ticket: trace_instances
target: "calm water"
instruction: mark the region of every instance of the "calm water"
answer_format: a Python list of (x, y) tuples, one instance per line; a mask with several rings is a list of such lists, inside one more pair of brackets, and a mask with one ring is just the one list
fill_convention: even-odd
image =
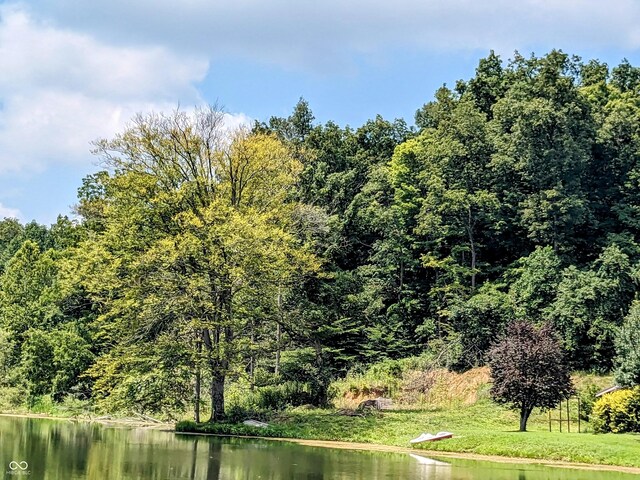
[(168, 432), (130, 428), (110, 428), (99, 425), (48, 420), (0, 417), (0, 476), (9, 479), (42, 479), (65, 480), (81, 479), (102, 480), (159, 479), (262, 479), (275, 480), (298, 479), (343, 479), (348, 480), (405, 479), (460, 480), (495, 479), (540, 480), (616, 480), (640, 478), (635, 475), (547, 468), (528, 465), (499, 464), (447, 459), (436, 460), (409, 454), (352, 451), (301, 446), (286, 442), (178, 435)]

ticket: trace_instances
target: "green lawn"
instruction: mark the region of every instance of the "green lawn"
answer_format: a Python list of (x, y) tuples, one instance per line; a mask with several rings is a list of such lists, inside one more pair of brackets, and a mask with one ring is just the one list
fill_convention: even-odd
[(578, 424), (572, 425), (572, 433), (549, 432), (546, 414), (538, 414), (530, 420), (528, 432), (517, 432), (518, 419), (516, 414), (483, 399), (474, 405), (432, 410), (408, 410), (386, 411), (363, 418), (336, 415), (333, 411), (321, 410), (291, 410), (271, 420), (269, 429), (256, 429), (242, 425), (218, 424), (214, 425), (202, 424), (197, 426), (191, 422), (183, 422), (177, 426), (177, 430), (281, 437), (371, 443), (409, 447), (409, 440), (424, 432), (452, 431), (456, 437), (449, 440), (417, 445), (413, 447), (431, 450), (590, 463), (640, 467), (640, 435), (626, 434), (611, 434), (573, 433)]

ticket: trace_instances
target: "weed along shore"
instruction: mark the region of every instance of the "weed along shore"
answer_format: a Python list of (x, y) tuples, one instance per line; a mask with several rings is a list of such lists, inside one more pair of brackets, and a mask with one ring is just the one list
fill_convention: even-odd
[[(187, 420), (176, 424), (176, 433), (188, 433), (268, 438), (298, 442), (304, 445), (377, 451), (418, 452), (427, 455), (460, 457), (481, 460), (547, 464), (579, 468), (605, 469), (640, 474), (639, 434), (607, 434), (546, 432), (545, 414), (539, 413), (532, 418), (530, 432), (516, 432), (517, 417), (514, 413), (500, 408), (487, 401), (480, 401), (475, 404), (460, 408), (425, 410), (393, 410), (363, 416), (342, 416), (335, 410), (306, 410), (292, 409), (281, 413), (271, 420), (266, 428), (253, 427), (239, 423), (195, 423)], [(445, 426), (455, 434), (452, 439), (413, 445), (408, 442), (422, 431), (440, 431)]]

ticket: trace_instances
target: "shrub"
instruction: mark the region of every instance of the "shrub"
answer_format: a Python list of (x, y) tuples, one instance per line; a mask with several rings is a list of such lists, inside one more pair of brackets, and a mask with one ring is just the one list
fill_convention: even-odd
[(250, 406), (243, 406), (238, 404), (234, 404), (227, 407), (225, 411), (225, 421), (234, 424), (241, 423), (245, 420), (250, 419), (264, 421), (268, 421), (271, 417), (271, 411), (266, 409), (262, 409)]
[(283, 427), (271, 425), (264, 428), (250, 426), (242, 424), (220, 423), (202, 423), (198, 424), (192, 421), (186, 420), (177, 423), (175, 428), (176, 432), (203, 433), (209, 434), (243, 436), (278, 437), (282, 438), (291, 436)]
[(579, 396), (581, 407), (580, 418), (588, 422), (592, 413), (594, 404), (597, 399), (596, 394), (599, 390), (597, 386), (593, 384), (589, 384), (587, 387), (579, 391)]
[(0, 411), (9, 410), (13, 410), (18, 407), (26, 403), (26, 394), (24, 390), (18, 387), (13, 387), (7, 386), (5, 387), (0, 387)]
[(313, 393), (308, 385), (298, 382), (289, 381), (291, 382), (285, 382), (280, 385), (263, 387), (258, 390), (255, 401), (257, 408), (276, 410), (281, 410), (291, 406), (297, 406), (311, 403), (315, 403)]
[(616, 433), (633, 432), (640, 433), (640, 386), (633, 389), (625, 389), (610, 393), (603, 396), (596, 401), (593, 407), (592, 416), (593, 425), (595, 433)]

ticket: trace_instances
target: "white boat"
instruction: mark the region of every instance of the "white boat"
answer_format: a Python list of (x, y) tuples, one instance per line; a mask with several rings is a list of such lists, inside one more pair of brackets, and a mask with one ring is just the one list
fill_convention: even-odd
[(423, 433), (414, 439), (410, 440), (410, 443), (413, 444), (425, 442), (430, 441), (437, 441), (445, 439), (453, 438), (453, 433), (444, 431), (440, 431), (434, 435), (429, 433)]
[(244, 423), (242, 424), (254, 427), (265, 428), (269, 426), (268, 424), (263, 422), (251, 419), (250, 420), (246, 420), (242, 422)]

